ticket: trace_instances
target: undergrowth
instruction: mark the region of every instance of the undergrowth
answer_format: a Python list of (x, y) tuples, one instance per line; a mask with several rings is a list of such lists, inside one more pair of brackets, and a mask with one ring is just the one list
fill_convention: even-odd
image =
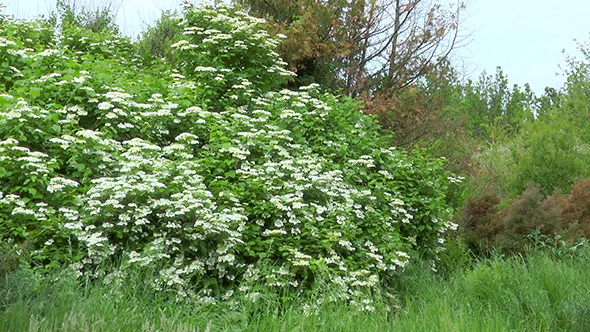
[(261, 289), (258, 298), (245, 298), (213, 306), (191, 303), (180, 304), (172, 298), (149, 287), (149, 276), (137, 273), (130, 282), (114, 284), (85, 282), (80, 283), (65, 272), (44, 279), (30, 269), (19, 268), (4, 277), (0, 291), (0, 330), (7, 331), (296, 331), (589, 331), (590, 326), (590, 250), (584, 246), (575, 248), (576, 255), (557, 255), (540, 247), (525, 257), (514, 256), (507, 258), (499, 254), (476, 262), (471, 269), (459, 269), (443, 278), (431, 270), (431, 264), (423, 261), (414, 262), (388, 286), (388, 291), (395, 294), (395, 298), (379, 297), (372, 303), (375, 310), (360, 312), (348, 302), (321, 302), (322, 281), (313, 290), (295, 299)]

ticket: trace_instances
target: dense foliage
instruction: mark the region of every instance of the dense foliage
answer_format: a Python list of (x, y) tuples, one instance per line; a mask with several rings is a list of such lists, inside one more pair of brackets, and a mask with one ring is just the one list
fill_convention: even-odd
[[(498, 72), (495, 82), (487, 85), (494, 88), (485, 94), (472, 94), (471, 101), (487, 96), (497, 96), (486, 100), (504, 100), (493, 113), (487, 112), (482, 114), (496, 114), (492, 125), (485, 125), (485, 121), (481, 121), (481, 128), (488, 128), (485, 148), (474, 154), (473, 159), (478, 163), (469, 187), (469, 197), (461, 214), (466, 238), (474, 247), (485, 252), (496, 249), (512, 252), (521, 252), (530, 243), (530, 239), (540, 236), (552, 239), (555, 246), (559, 246), (566, 242), (572, 244), (590, 236), (586, 210), (590, 202), (588, 183), (590, 176), (589, 124), (588, 103), (588, 89), (590, 78), (588, 71), (588, 45), (579, 44), (583, 59), (568, 58), (568, 67), (564, 73), (567, 77), (564, 87), (559, 90), (547, 88), (544, 95), (538, 98), (525, 91), (524, 95), (515, 87), (511, 93), (507, 88), (502, 73)], [(487, 133), (483, 130), (474, 133)]]
[(443, 169), (443, 161), (408, 153), (391, 146), (392, 138), (381, 133), (373, 118), (359, 113), (357, 101), (323, 92), (316, 84), (293, 90), (280, 90), (281, 84), (293, 76), (274, 50), (279, 42), (263, 30), (263, 21), (230, 8), (195, 7), (185, 3), (182, 17), (174, 18), (182, 34), (170, 34), (176, 39), (155, 45), (166, 55), (162, 62), (146, 58), (132, 41), (104, 30), (95, 31), (76, 25), (62, 25), (58, 32), (42, 21), (26, 22), (6, 18), (0, 22), (0, 70), (0, 107), (0, 239), (17, 247), (25, 245), (33, 249), (33, 263), (52, 268), (68, 262), (79, 273), (92, 275), (97, 264), (121, 261), (119, 270), (111, 270), (109, 278), (122, 278), (124, 270), (136, 267), (157, 271), (154, 286), (208, 302), (237, 293), (256, 296), (256, 290), (248, 286), (260, 282), (270, 287), (303, 289), (319, 275), (327, 274), (341, 299), (355, 300), (408, 262), (408, 252), (421, 251), (433, 257), (445, 231), (455, 225), (450, 222), (449, 195), (458, 181)]
[[(455, 46), (462, 3), (449, 13), (434, 0), (279, 1), (235, 0), (241, 7), (183, 5), (182, 13), (166, 12), (135, 41), (118, 34), (111, 0), (94, 7), (80, 7), (78, 0), (58, 0), (58, 10), (46, 20), (20, 21), (0, 14), (0, 330), (175, 330), (205, 329), (298, 330), (589, 330), (588, 282), (580, 278), (589, 267), (590, 220), (590, 44), (579, 44), (583, 59), (568, 57), (564, 86), (537, 97), (528, 86), (510, 86), (502, 69), (464, 82), (447, 55)], [(386, 61), (375, 67), (374, 55)]]

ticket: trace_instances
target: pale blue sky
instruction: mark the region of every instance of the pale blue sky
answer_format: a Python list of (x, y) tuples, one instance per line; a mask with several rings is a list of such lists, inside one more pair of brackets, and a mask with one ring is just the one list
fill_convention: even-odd
[(529, 82), (534, 91), (541, 93), (546, 86), (560, 87), (565, 77), (554, 75), (561, 72), (558, 65), (565, 66), (563, 48), (567, 54), (580, 56), (576, 49), (576, 44), (573, 39), (584, 42), (590, 40), (590, 20), (587, 16), (590, 12), (590, 0), (565, 0), (561, 1), (537, 0), (474, 0), (469, 3), (466, 24), (466, 29), (473, 31), (472, 40), (470, 44), (456, 53), (464, 59), (466, 64), (475, 77), (483, 70), (494, 74), (496, 66), (500, 65), (508, 76), (511, 83), (523, 84)]
[[(565, 49), (568, 54), (578, 55), (574, 38), (584, 42), (590, 40), (590, 20), (587, 16), (590, 12), (590, 0), (566, 0), (562, 1), (536, 0), (468, 0), (467, 10), (463, 27), (465, 32), (471, 32), (470, 43), (466, 46), (457, 50), (455, 54), (456, 65), (463, 68), (468, 77), (476, 78), (483, 69), (493, 74), (497, 65), (502, 66), (510, 82), (519, 84), (530, 83), (534, 91), (540, 94), (546, 86), (561, 87), (564, 77), (555, 75), (560, 71), (558, 65), (564, 65), (564, 56), (561, 51)], [(134, 34), (158, 17), (161, 10), (176, 8), (179, 1), (173, 0), (113, 0), (122, 4), (118, 16), (118, 23), (126, 34)], [(45, 13), (54, 6), (55, 0), (0, 0), (8, 6), (7, 13), (26, 18)], [(94, 0), (99, 3), (106, 0)], [(88, 2), (93, 0), (79, 0)]]

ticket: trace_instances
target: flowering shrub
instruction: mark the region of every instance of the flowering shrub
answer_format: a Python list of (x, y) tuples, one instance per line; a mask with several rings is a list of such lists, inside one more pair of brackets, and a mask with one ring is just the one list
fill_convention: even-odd
[[(137, 266), (161, 271), (154, 286), (205, 301), (230, 297), (236, 291), (255, 295), (252, 284), (301, 289), (319, 273), (327, 273), (338, 290), (338, 298), (353, 299), (376, 286), (381, 278), (407, 264), (410, 252), (419, 250), (434, 254), (442, 241), (442, 233), (456, 225), (449, 222), (446, 195), (457, 180), (442, 170), (442, 161), (405, 153), (390, 146), (391, 137), (383, 136), (372, 118), (362, 114), (354, 100), (321, 92), (316, 84), (295, 91), (278, 89), (292, 75), (274, 51), (277, 44), (261, 27), (261, 21), (229, 8), (194, 7), (186, 3), (183, 17), (177, 20), (184, 33), (171, 47), (175, 58), (163, 73), (161, 64), (141, 64), (129, 40), (70, 26), (41, 47), (31, 48), (18, 38), (0, 40), (0, 58), (13, 68), (10, 84), (0, 88), (0, 237), (17, 243), (29, 240), (35, 246), (38, 260), (44, 265), (71, 262), (84, 274), (100, 262), (121, 259), (121, 269)], [(0, 24), (3, 31), (36, 30), (36, 25), (7, 19)]]

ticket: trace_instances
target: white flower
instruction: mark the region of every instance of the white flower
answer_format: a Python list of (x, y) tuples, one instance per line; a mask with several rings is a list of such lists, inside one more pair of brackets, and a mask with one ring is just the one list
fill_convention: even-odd
[(48, 184), (47, 190), (52, 193), (57, 191), (61, 191), (63, 188), (68, 187), (78, 187), (78, 182), (60, 177), (56, 177), (51, 179), (49, 185)]
[(215, 68), (211, 67), (207, 67), (197, 66), (194, 70), (195, 72), (199, 71), (200, 72), (215, 72), (218, 70)]
[(14, 215), (21, 214), (33, 216), (36, 216), (36, 214), (33, 210), (27, 209), (20, 207), (15, 207), (11, 214)]
[(6, 113), (6, 118), (9, 119), (19, 118), (21, 117), (21, 113), (15, 110), (11, 110), (10, 112)]
[(102, 102), (98, 104), (98, 108), (101, 110), (106, 110), (110, 109), (114, 107), (115, 106), (108, 102)]
[(190, 43), (186, 40), (180, 40), (180, 41), (170, 46), (170, 47), (175, 48), (176, 48), (180, 47), (184, 45), (188, 45)]

